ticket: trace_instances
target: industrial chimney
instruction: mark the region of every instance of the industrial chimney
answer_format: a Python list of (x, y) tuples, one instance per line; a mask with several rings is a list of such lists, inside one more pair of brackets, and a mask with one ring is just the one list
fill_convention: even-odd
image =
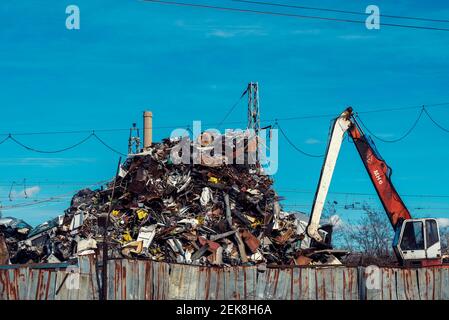
[(144, 111), (143, 115), (144, 125), (144, 151), (153, 144), (152, 143), (152, 112), (150, 111)]

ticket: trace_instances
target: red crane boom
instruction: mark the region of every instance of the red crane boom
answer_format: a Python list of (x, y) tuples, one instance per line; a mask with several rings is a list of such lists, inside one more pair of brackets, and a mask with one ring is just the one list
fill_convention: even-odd
[(353, 140), (359, 154), (373, 184), (384, 208), (392, 225), (395, 230), (399, 226), (401, 221), (412, 218), (404, 203), (392, 183), (391, 178), (392, 170), (381, 157), (377, 151), (373, 141), (366, 136), (353, 115), (351, 115), (351, 124), (349, 128), (349, 134)]

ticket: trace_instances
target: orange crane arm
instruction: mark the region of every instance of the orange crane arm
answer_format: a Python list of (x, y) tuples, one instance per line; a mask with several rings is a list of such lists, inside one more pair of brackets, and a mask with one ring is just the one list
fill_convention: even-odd
[(391, 181), (391, 169), (379, 155), (373, 142), (363, 132), (360, 126), (352, 115), (351, 117), (351, 124), (348, 131), (355, 145), (379, 197), (392, 225), (395, 230), (400, 224), (402, 220), (411, 219), (410, 213), (406, 207)]

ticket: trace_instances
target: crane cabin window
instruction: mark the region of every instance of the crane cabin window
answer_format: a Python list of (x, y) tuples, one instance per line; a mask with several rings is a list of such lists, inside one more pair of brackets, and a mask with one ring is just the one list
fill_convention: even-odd
[(423, 223), (420, 221), (410, 221), (405, 223), (404, 231), (401, 243), (401, 250), (425, 250), (424, 241)]
[(438, 228), (437, 223), (435, 220), (431, 219), (427, 220), (426, 221), (426, 239), (427, 247), (429, 247), (433, 245), (439, 241), (438, 232)]

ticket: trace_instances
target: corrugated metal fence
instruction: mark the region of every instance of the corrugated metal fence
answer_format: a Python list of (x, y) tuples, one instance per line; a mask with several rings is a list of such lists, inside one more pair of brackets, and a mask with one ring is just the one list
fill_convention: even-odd
[[(321, 267), (294, 267), (258, 269), (258, 267), (234, 267), (226, 268), (193, 266), (149, 261), (120, 259), (108, 261), (108, 300), (177, 299), (270, 300), (274, 299), (291, 300), (372, 300), (449, 299), (449, 268), (421, 268), (417, 269), (379, 268), (375, 284), (372, 277), (366, 273), (364, 268), (331, 266)], [(70, 266), (66, 264), (48, 265), (0, 266), (0, 300), (40, 300), (63, 300), (70, 299), (93, 300), (99, 298), (99, 283), (93, 257), (80, 257), (78, 266)]]

